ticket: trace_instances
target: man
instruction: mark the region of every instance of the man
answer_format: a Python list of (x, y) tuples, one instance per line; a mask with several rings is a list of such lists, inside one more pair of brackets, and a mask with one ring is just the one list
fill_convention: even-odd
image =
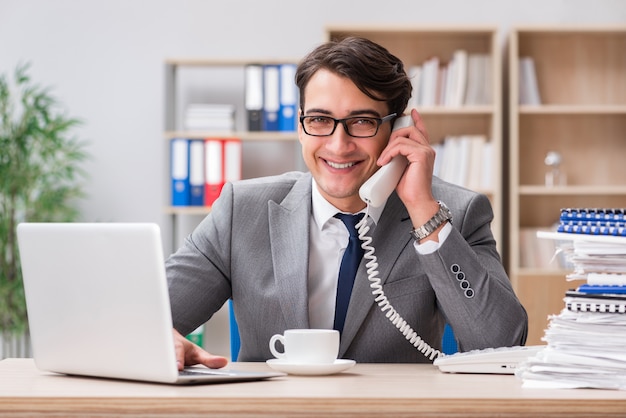
[[(396, 190), (380, 208), (370, 208), (367, 221), (379, 264), (380, 280), (389, 302), (426, 343), (439, 349), (445, 322), (451, 324), (461, 350), (524, 344), (527, 330), (527, 315), (515, 295), (500, 260), (490, 226), (493, 214), (487, 197), (444, 182), (432, 176), (435, 154), (420, 116), (414, 109), (411, 113), (414, 125), (391, 132), (395, 116), (403, 114), (412, 88), (401, 61), (379, 45), (362, 38), (348, 38), (342, 41), (325, 43), (310, 53), (300, 64), (295, 78), (301, 94), (298, 132), (308, 173), (294, 173), (227, 184), (207, 217), (186, 240), (185, 245), (168, 259), (167, 268), (179, 366), (201, 363), (211, 367), (223, 367), (227, 359), (208, 354), (182, 337), (207, 320), (228, 299), (232, 297), (241, 337), (240, 361), (263, 361), (272, 357), (267, 343), (272, 335), (290, 328), (336, 328), (335, 318), (338, 275), (349, 232), (341, 221), (333, 216), (338, 212), (352, 214), (365, 211), (366, 205), (359, 197), (359, 188), (372, 174), (399, 154), (409, 161)], [(406, 340), (375, 303), (364, 260), (356, 275), (341, 331), (340, 356), (362, 362), (426, 362), (431, 361)]]

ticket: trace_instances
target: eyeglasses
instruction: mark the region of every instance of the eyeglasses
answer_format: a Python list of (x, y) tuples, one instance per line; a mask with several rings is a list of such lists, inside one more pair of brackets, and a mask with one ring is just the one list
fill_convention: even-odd
[(358, 116), (341, 119), (337, 119), (327, 116), (300, 116), (300, 122), (305, 133), (312, 136), (329, 136), (333, 134), (338, 124), (341, 123), (349, 136), (360, 138), (365, 138), (372, 137), (376, 135), (381, 124), (391, 120), (396, 116), (396, 112), (381, 118)]

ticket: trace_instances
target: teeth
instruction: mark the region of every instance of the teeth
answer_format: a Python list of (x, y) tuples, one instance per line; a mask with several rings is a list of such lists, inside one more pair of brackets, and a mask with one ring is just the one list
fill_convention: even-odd
[(354, 163), (353, 162), (345, 163), (341, 164), (332, 162), (331, 161), (327, 161), (328, 165), (329, 165), (334, 168), (338, 169), (342, 169), (350, 167), (354, 165)]

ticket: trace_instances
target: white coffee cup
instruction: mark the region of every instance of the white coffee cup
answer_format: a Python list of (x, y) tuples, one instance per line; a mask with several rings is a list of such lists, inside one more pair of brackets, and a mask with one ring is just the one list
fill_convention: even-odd
[[(339, 348), (339, 333), (337, 330), (323, 329), (290, 329), (284, 331), (284, 335), (276, 334), (271, 337), (269, 344), (270, 352), (277, 358), (284, 361), (295, 364), (331, 364), (337, 359)], [(281, 352), (276, 349), (276, 344), (279, 340), (282, 344), (285, 350)]]

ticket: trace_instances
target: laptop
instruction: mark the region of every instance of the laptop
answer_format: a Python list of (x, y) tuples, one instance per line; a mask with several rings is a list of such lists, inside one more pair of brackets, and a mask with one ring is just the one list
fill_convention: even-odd
[(156, 224), (144, 223), (20, 223), (17, 230), (33, 355), (37, 367), (42, 370), (65, 374), (177, 384), (215, 383), (258, 380), (285, 375), (277, 372), (259, 372), (191, 367), (180, 374), (176, 366), (172, 323), (160, 230)]

